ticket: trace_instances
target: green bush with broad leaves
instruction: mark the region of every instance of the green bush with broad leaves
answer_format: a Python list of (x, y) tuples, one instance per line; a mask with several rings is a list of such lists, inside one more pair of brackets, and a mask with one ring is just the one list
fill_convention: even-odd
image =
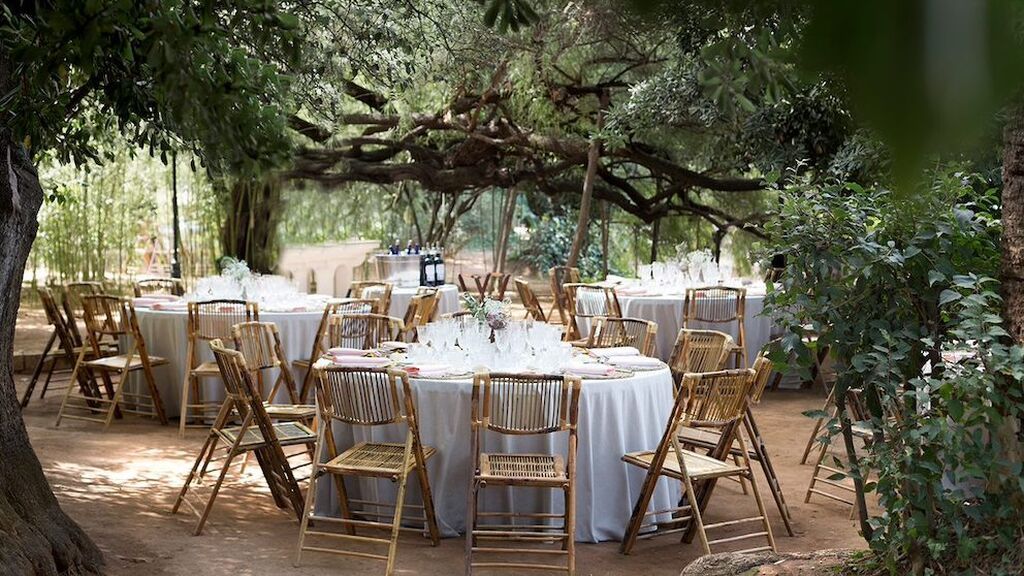
[[(776, 362), (793, 353), (807, 367), (815, 351), (827, 345), (838, 365), (836, 395), (839, 410), (821, 441), (831, 441), (843, 458), (843, 470), (861, 489), (857, 499), (862, 531), (873, 552), (864, 558), (871, 573), (908, 574), (1019, 574), (1023, 562), (1024, 490), (1020, 421), (1024, 408), (1024, 352), (1003, 329), (996, 276), (999, 256), (998, 192), (985, 186), (980, 178), (958, 174), (937, 175), (930, 189), (903, 195), (848, 184), (824, 189), (792, 189), (783, 194), (777, 219), (771, 224), (772, 250), (787, 257), (786, 273), (780, 283), (769, 291), (765, 307), (787, 327)], [(865, 448), (854, 443), (847, 391), (855, 390), (872, 439)], [(869, 499), (877, 496), (882, 513), (872, 516), (866, 513), (865, 491)]]

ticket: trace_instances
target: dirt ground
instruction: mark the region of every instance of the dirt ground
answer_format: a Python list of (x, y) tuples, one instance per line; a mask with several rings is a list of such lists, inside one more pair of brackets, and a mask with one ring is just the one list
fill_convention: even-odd
[[(377, 562), (306, 553), (301, 569), (292, 567), (298, 530), (296, 519), (275, 507), (261, 479), (251, 475), (224, 486), (204, 535), (191, 537), (194, 518), (183, 512), (171, 517), (170, 508), (205, 434), (202, 430), (189, 430), (185, 438), (178, 438), (177, 429), (134, 418), (116, 422), (106, 432), (86, 423), (68, 422), (56, 430), (53, 426), (60, 395), (55, 393), (41, 401), (35, 397), (24, 414), (34, 446), (57, 496), (68, 513), (79, 522), (105, 552), (110, 575), (250, 575), (303, 573), (309, 575), (382, 573), (383, 566)], [(797, 464), (812, 423), (800, 413), (820, 406), (823, 398), (819, 392), (783, 390), (769, 393), (756, 411), (795, 521), (796, 537), (787, 536), (775, 507), (769, 509), (779, 549), (784, 552), (864, 546), (846, 506), (817, 496), (809, 505), (802, 502), (812, 467)], [(670, 536), (640, 542), (631, 557), (618, 554), (618, 543), (578, 544), (578, 575), (675, 575), (700, 552), (698, 543), (684, 544)], [(437, 549), (415, 536), (402, 537), (397, 564), (398, 574), (437, 575), (457, 574), (463, 570), (463, 539), (445, 539)], [(753, 500), (728, 481), (715, 490), (708, 520), (751, 515)], [(21, 374), (15, 379), (20, 394), (28, 378)], [(766, 504), (772, 502), (762, 482)]]

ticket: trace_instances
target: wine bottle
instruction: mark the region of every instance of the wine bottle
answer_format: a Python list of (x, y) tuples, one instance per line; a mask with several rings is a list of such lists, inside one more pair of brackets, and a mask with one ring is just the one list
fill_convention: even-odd
[(436, 276), (435, 285), (444, 285), (446, 281), (445, 270), (445, 265), (443, 255), (443, 248), (438, 248), (436, 260)]

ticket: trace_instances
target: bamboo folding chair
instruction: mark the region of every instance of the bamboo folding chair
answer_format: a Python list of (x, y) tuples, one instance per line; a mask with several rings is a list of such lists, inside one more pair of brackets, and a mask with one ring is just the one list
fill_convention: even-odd
[[(330, 366), (318, 370), (317, 393), (320, 420), (312, 472), (300, 528), (295, 565), (299, 566), (305, 550), (386, 561), (385, 575), (393, 575), (400, 531), (426, 532), (435, 547), (440, 541), (426, 464), (435, 453), (435, 449), (421, 443), (409, 381), (405, 372), (397, 371)], [(332, 430), (335, 421), (354, 427), (400, 426), (405, 428), (405, 441), (400, 443), (360, 442), (340, 453)], [(398, 485), (395, 504), (349, 498), (344, 481), (347, 476), (388, 480)], [(315, 515), (316, 482), (325, 476), (330, 476), (339, 495), (341, 518)], [(387, 547), (387, 554), (307, 545), (306, 537)], [(408, 478), (413, 473), (420, 487), (423, 505), (417, 506), (405, 503)], [(423, 525), (420, 529), (403, 525), (403, 515), (407, 508), (421, 511)], [(388, 531), (390, 538), (371, 537), (356, 534), (357, 527)], [(342, 530), (326, 531), (332, 525)]]
[(548, 318), (554, 320), (556, 311), (561, 324), (565, 325), (569, 325), (569, 304), (563, 286), (567, 284), (580, 282), (580, 276), (578, 268), (562, 266), (556, 266), (549, 269), (549, 278), (553, 299), (552, 307), (548, 313)]
[[(270, 418), (311, 422), (316, 413), (316, 406), (301, 404), (295, 382), (282, 348), (279, 332), (276, 324), (269, 322), (243, 322), (233, 326), (232, 331), (235, 349), (242, 353), (247, 367), (251, 372), (256, 374), (257, 391), (265, 401), (263, 406)], [(278, 368), (278, 375), (268, 395), (264, 395), (264, 386), (262, 380), (262, 371)], [(274, 404), (278, 394), (282, 387), (287, 391), (290, 404)]]
[(328, 302), (325, 307), (315, 335), (313, 346), (308, 359), (293, 360), (292, 366), (304, 371), (304, 376), (299, 395), (299, 403), (305, 403), (313, 386), (315, 375), (311, 368), (313, 363), (327, 351), (326, 338), (329, 317), (334, 314), (350, 314), (381, 313), (378, 309), (381, 303), (378, 299), (345, 299), (347, 300)]
[[(754, 370), (741, 369), (704, 373), (685, 373), (661, 441), (656, 450), (630, 453), (621, 458), (627, 463), (645, 469), (647, 474), (620, 547), (622, 553), (629, 554), (638, 539), (673, 533), (684, 533), (684, 541), (689, 541), (695, 531), (698, 536), (705, 554), (711, 554), (711, 546), (755, 538), (766, 537), (768, 545), (742, 551), (776, 550), (774, 538), (749, 460), (744, 439), (738, 432), (738, 426), (744, 415), (754, 377)], [(739, 476), (749, 482), (760, 515), (705, 524), (703, 515), (717, 479)], [(680, 506), (652, 512), (646, 512), (658, 481), (662, 476), (683, 482), (685, 501)], [(720, 442), (708, 455), (684, 449), (678, 439), (681, 426), (720, 430)], [(708, 530), (754, 522), (761, 523), (762, 531), (708, 540)], [(726, 461), (733, 441), (739, 443), (741, 460), (739, 465)], [(645, 522), (648, 517), (672, 513), (672, 518), (665, 522)], [(642, 530), (652, 527), (654, 531), (642, 534)]]
[(746, 289), (723, 286), (691, 288), (686, 290), (683, 317), (683, 328), (690, 328), (694, 321), (709, 324), (729, 324), (737, 322), (737, 334), (734, 347), (729, 351), (729, 355), (735, 355), (735, 367), (744, 368), (748, 366), (747, 362), (745, 328), (745, 307)]
[[(581, 385), (580, 379), (570, 376), (525, 374), (479, 373), (474, 378), (472, 402), (472, 450), (474, 464), (466, 523), (466, 575), (470, 576), (475, 568), (562, 571), (571, 576), (575, 573), (575, 502), (578, 407)], [(480, 490), (489, 486), (525, 487), (563, 490), (564, 514), (497, 512), (478, 512)], [(512, 436), (553, 434), (566, 431), (568, 435), (566, 459), (558, 454), (491, 453), (485, 450), (486, 432)], [(538, 555), (542, 557), (565, 556), (565, 565), (506, 561), (474, 562), (474, 554), (502, 554), (516, 557)], [(511, 541), (535, 543), (553, 542), (560, 544), (560, 549), (529, 547), (503, 547), (489, 542)], [(509, 520), (500, 524), (480, 523), (479, 519)], [(519, 518), (529, 518), (534, 524), (517, 524)], [(561, 525), (551, 523), (561, 519)]]
[(384, 342), (397, 340), (403, 331), (403, 324), (402, 320), (388, 316), (376, 314), (335, 314), (329, 317), (327, 336), (327, 343), (329, 347), (342, 347), (369, 350), (377, 348)]
[(418, 337), (416, 329), (419, 326), (425, 325), (430, 322), (436, 307), (438, 295), (436, 290), (431, 293), (416, 294), (411, 298), (403, 320), (403, 340), (407, 342), (416, 342)]
[(690, 372), (700, 373), (722, 370), (730, 352), (733, 347), (733, 341), (731, 336), (723, 332), (708, 330), (681, 329), (677, 336), (669, 363), (677, 388), (681, 381), (683, 374)]
[[(848, 481), (850, 472), (839, 468), (840, 464), (838, 458), (835, 458), (834, 466), (826, 463), (832, 444), (832, 436), (828, 436), (819, 440), (820, 444), (811, 479), (806, 492), (804, 502), (809, 503), (813, 493), (851, 506), (851, 519), (856, 513), (856, 488), (852, 481)], [(852, 389), (847, 391), (847, 407), (849, 412), (846, 417), (851, 420), (850, 429), (853, 437), (860, 440), (865, 444), (870, 444), (874, 439), (873, 430), (863, 422), (870, 420), (867, 412), (862, 406), (859, 391)], [(836, 418), (838, 411), (834, 399), (835, 388), (829, 394), (829, 419)], [(862, 468), (860, 472), (866, 478), (867, 470)], [(847, 460), (849, 456), (844, 451), (842, 457)]]
[(539, 300), (527, 281), (520, 279), (515, 279), (515, 285), (516, 289), (522, 303), (526, 310), (526, 318), (532, 318), (536, 321), (541, 322), (547, 322), (543, 308)]
[[(89, 344), (81, 346), (70, 381), (75, 382), (83, 374), (91, 381), (89, 386), (67, 386), (55, 426), (59, 426), (64, 418), (101, 423), (107, 428), (115, 416), (125, 412), (154, 416), (165, 426), (168, 422), (152, 370), (156, 366), (168, 364), (168, 360), (148, 354), (145, 341), (139, 329), (134, 307), (129, 300), (107, 295), (89, 295), (82, 298)], [(130, 341), (127, 353), (111, 356), (101, 356), (100, 341), (104, 336), (116, 340), (123, 337)], [(142, 371), (148, 393), (127, 392), (125, 388), (130, 372)], [(92, 393), (98, 386), (92, 386), (97, 372), (101, 377), (108, 397)], [(93, 358), (86, 359), (90, 348)]]
[(188, 345), (180, 411), (179, 434), (183, 436), (190, 417), (190, 413), (194, 413), (201, 423), (203, 419), (212, 414), (216, 414), (221, 404), (217, 402), (203, 402), (202, 380), (208, 378), (220, 378), (221, 373), (216, 362), (199, 362), (199, 348), (202, 342), (217, 340), (224, 342), (232, 342), (232, 327), (238, 323), (260, 320), (257, 303), (228, 299), (217, 299), (205, 301), (188, 303)]
[[(763, 352), (754, 360), (754, 381), (749, 393), (749, 399), (743, 417), (743, 432), (750, 444), (746, 457), (759, 463), (788, 534), (794, 536), (791, 517), (778, 476), (771, 461), (764, 439), (757, 424), (752, 407), (760, 402), (773, 372), (773, 364)], [(713, 450), (719, 446), (722, 436), (718, 433), (699, 428), (688, 427), (680, 429), (679, 442), (686, 448), (697, 448)], [(737, 463), (741, 455), (739, 448), (734, 445), (729, 448), (730, 454)]]
[[(66, 318), (57, 304), (52, 292), (48, 287), (37, 288), (48, 322), (54, 328), (35, 366), (30, 382), (24, 393), (20, 404), (22, 408), (27, 407), (44, 368), (48, 364), (46, 376), (39, 396), (41, 400), (45, 397), (58, 364), (62, 362), (67, 366), (66, 370), (73, 370), (81, 346), (75, 343)], [(83, 373), (79, 374), (77, 379), (81, 392), (87, 396), (98, 395), (98, 389), (93, 389), (90, 379)], [(86, 357), (91, 359), (93, 355), (91, 346), (86, 349)]]
[(568, 304), (568, 325), (567, 338), (572, 341), (576, 341), (581, 344), (585, 344), (585, 337), (582, 333), (580, 323), (587, 323), (589, 328), (594, 328), (588, 325), (599, 317), (612, 318), (622, 318), (621, 308), (614, 288), (590, 284), (568, 283), (563, 286)]
[(654, 356), (658, 326), (656, 322), (632, 318), (609, 318), (599, 317), (592, 328), (586, 342), (586, 348), (602, 348), (624, 346), (632, 346), (646, 356)]
[(346, 297), (356, 299), (373, 299), (379, 301), (375, 313), (384, 314), (389, 314), (393, 287), (392, 283), (375, 281), (353, 281), (349, 289), (346, 294)]
[[(84, 296), (105, 294), (102, 282), (92, 281), (81, 281), (79, 282), (71, 282), (64, 285), (64, 296), (62, 304), (72, 332), (78, 346), (84, 345), (85, 341), (79, 328), (78, 320), (84, 320), (85, 315), (82, 300)], [(102, 345), (109, 346), (112, 342), (106, 341)]]
[(184, 285), (181, 279), (165, 277), (136, 280), (133, 284), (133, 288), (135, 297), (142, 297), (146, 295), (161, 294), (180, 296), (184, 296)]
[[(209, 342), (225, 385), (226, 397), (212, 425), (208, 436), (170, 512), (175, 515), (183, 503), (199, 517), (193, 535), (200, 535), (208, 519), (227, 473), (239, 456), (255, 455), (277, 506), (282, 509), (291, 508), (298, 519), (303, 511), (303, 496), (284, 453), (284, 447), (303, 446), (307, 451), (311, 450), (316, 437), (315, 432), (301, 422), (287, 422), (273, 423), (266, 412), (242, 353), (225, 347), (218, 338)], [(193, 483), (201, 484), (207, 474), (218, 474), (204, 502), (200, 494), (198, 506), (187, 498)], [(219, 444), (224, 444), (223, 456), (215, 458)], [(222, 466), (217, 470), (209, 467), (216, 461)]]

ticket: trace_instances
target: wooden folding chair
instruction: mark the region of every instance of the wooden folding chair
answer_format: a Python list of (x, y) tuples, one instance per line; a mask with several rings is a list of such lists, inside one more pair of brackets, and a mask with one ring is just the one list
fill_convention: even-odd
[(161, 277), (157, 278), (149, 278), (137, 280), (133, 283), (133, 288), (135, 297), (142, 297), (146, 295), (161, 294), (180, 296), (184, 296), (184, 285), (181, 279), (166, 277)]
[(709, 372), (722, 370), (733, 346), (733, 341), (731, 336), (720, 331), (681, 329), (677, 336), (669, 363), (677, 388), (681, 381), (683, 374), (690, 372)]
[(576, 341), (581, 344), (585, 344), (585, 337), (582, 333), (581, 324), (587, 325), (591, 329), (590, 323), (599, 317), (612, 318), (622, 318), (621, 308), (614, 288), (590, 284), (568, 283), (563, 286), (568, 306), (568, 325), (567, 338), (571, 341)]
[[(271, 419), (298, 420), (305, 422), (311, 422), (316, 413), (315, 405), (300, 404), (298, 391), (282, 347), (278, 327), (272, 322), (243, 322), (233, 326), (232, 331), (235, 349), (242, 353), (248, 369), (256, 375), (257, 391), (265, 401), (265, 410)], [(278, 374), (268, 396), (264, 394), (264, 386), (262, 380), (262, 371), (278, 369)], [(279, 390), (283, 387), (287, 392), (290, 404), (275, 404)]]
[(658, 326), (656, 322), (632, 318), (613, 318), (597, 317), (585, 344), (587, 348), (602, 348), (624, 346), (632, 346), (645, 356), (654, 356)]
[(440, 300), (441, 296), (438, 288), (428, 287), (418, 287), (415, 295), (425, 295), (434, 297), (434, 303), (429, 316), (426, 320), (426, 322), (431, 322), (436, 320), (438, 316)]
[[(571, 576), (575, 573), (575, 498), (578, 407), (581, 383), (577, 377), (556, 375), (481, 373), (474, 377), (472, 404), (472, 452), (474, 464), (466, 523), (466, 574), (470, 576), (475, 568), (561, 571)], [(544, 488), (563, 491), (564, 514), (497, 512), (478, 512), (478, 502), (481, 489), (492, 486)], [(565, 460), (558, 454), (494, 453), (485, 450), (486, 432), (505, 435), (545, 435), (568, 431), (567, 452)], [(542, 557), (565, 556), (565, 565), (507, 561), (473, 562), (477, 554), (499, 554), (530, 557), (537, 554)], [(552, 542), (560, 544), (560, 549), (520, 547), (501, 547), (491, 541)], [(497, 519), (499, 524), (479, 523), (480, 519)], [(518, 524), (520, 518), (531, 518), (534, 524)], [(559, 518), (562, 525), (553, 524)]]
[[(775, 543), (747, 453), (745, 441), (737, 432), (745, 411), (754, 377), (754, 370), (744, 369), (702, 373), (686, 373), (661, 441), (656, 450), (630, 453), (623, 457), (624, 462), (647, 470), (647, 474), (620, 548), (622, 553), (629, 554), (638, 539), (673, 533), (683, 533), (686, 542), (695, 531), (700, 539), (704, 554), (711, 554), (711, 546), (765, 536), (769, 545), (743, 551), (776, 550)], [(759, 515), (750, 517), (704, 524), (703, 515), (717, 479), (740, 476), (751, 484)], [(720, 442), (711, 453), (705, 454), (683, 449), (678, 439), (680, 426), (716, 429), (720, 432)], [(660, 477), (682, 481), (686, 500), (681, 506), (651, 512), (646, 512)], [(760, 523), (763, 531), (709, 540), (707, 530), (754, 522)], [(726, 461), (733, 441), (740, 443), (741, 463), (737, 465)], [(672, 518), (665, 522), (646, 522), (647, 517), (670, 514)], [(643, 529), (654, 527), (652, 532), (641, 534)]]
[(373, 299), (379, 301), (375, 313), (384, 314), (390, 314), (391, 297), (393, 289), (393, 285), (387, 282), (369, 281), (353, 281), (345, 297), (356, 299)]
[[(846, 467), (850, 465), (849, 457), (843, 446), (841, 457), (834, 457), (833, 465), (827, 464), (826, 460), (830, 453), (833, 437), (828, 435), (819, 440), (819, 447), (814, 469), (805, 496), (804, 503), (809, 503), (813, 493), (851, 506), (851, 519), (856, 513), (856, 488), (849, 475), (851, 471), (838, 468), (844, 460)], [(846, 418), (850, 419), (850, 427), (853, 437), (868, 445), (874, 440), (873, 430), (866, 423), (870, 418), (862, 405), (859, 391), (855, 389), (847, 390), (847, 413)], [(834, 398), (835, 388), (832, 388), (826, 406), (829, 406), (829, 419), (836, 418), (838, 411)], [(866, 478), (867, 470), (862, 463), (860, 472)], [(835, 478), (841, 474), (842, 478)]]
[[(320, 421), (312, 472), (300, 528), (295, 566), (299, 566), (305, 550), (386, 561), (385, 575), (393, 574), (400, 531), (426, 532), (433, 546), (438, 546), (439, 536), (426, 464), (436, 450), (421, 443), (409, 381), (405, 372), (330, 366), (318, 370), (317, 393)], [(399, 426), (405, 428), (405, 440), (401, 443), (360, 442), (340, 453), (332, 430), (335, 421), (355, 427)], [(344, 480), (347, 476), (389, 480), (397, 485), (397, 496), (393, 505), (375, 501), (349, 499)], [(331, 477), (340, 500), (341, 518), (316, 515), (314, 511), (318, 480), (326, 476)], [(383, 554), (305, 544), (308, 537), (345, 542), (387, 546), (387, 553)], [(419, 484), (423, 506), (410, 505), (405, 502), (408, 477), (413, 473)], [(403, 515), (407, 508), (422, 511), (423, 528), (403, 527)], [(356, 534), (357, 527), (389, 531), (390, 538), (372, 537)], [(331, 525), (338, 527), (342, 531), (327, 531)]]
[(735, 365), (738, 369), (747, 367), (745, 328), (744, 324), (746, 289), (723, 286), (691, 288), (686, 290), (683, 317), (683, 328), (691, 328), (694, 321), (709, 324), (730, 324), (736, 321), (737, 331), (734, 346), (729, 353), (735, 356)]
[[(761, 434), (755, 418), (752, 406), (760, 403), (764, 392), (773, 372), (773, 364), (763, 352), (754, 361), (754, 380), (749, 394), (750, 398), (743, 416), (743, 431), (750, 443), (747, 456), (751, 460), (759, 463), (788, 534), (794, 536), (791, 518), (778, 475), (775, 471), (764, 439)], [(680, 432), (679, 441), (686, 448), (713, 450), (721, 444), (721, 435), (716, 431), (690, 427), (683, 427)], [(737, 463), (740, 456), (740, 449), (735, 444), (730, 447), (730, 454)]]
[(329, 317), (334, 314), (350, 314), (381, 313), (378, 308), (382, 303), (377, 299), (347, 299), (343, 301), (332, 301), (327, 303), (317, 329), (312, 349), (308, 358), (293, 361), (292, 366), (305, 372), (299, 395), (299, 403), (305, 403), (310, 392), (313, 388), (315, 376), (311, 368), (312, 364), (327, 351), (326, 338)]
[[(64, 295), (62, 304), (73, 336), (78, 346), (84, 345), (85, 341), (79, 328), (78, 320), (84, 321), (84, 312), (82, 300), (83, 296), (106, 294), (102, 282), (92, 281), (81, 281), (79, 282), (71, 282), (64, 285)], [(108, 346), (116, 344), (105, 340), (101, 345)]]
[(547, 316), (554, 321), (556, 310), (561, 324), (565, 325), (569, 325), (569, 313), (570, 307), (563, 286), (572, 283), (580, 283), (581, 280), (578, 268), (562, 266), (556, 266), (549, 269), (549, 278), (553, 299), (552, 306)]
[[(73, 370), (81, 346), (76, 343), (61, 309), (57, 304), (52, 292), (48, 287), (37, 288), (48, 322), (54, 328), (35, 366), (30, 382), (23, 395), (20, 406), (24, 409), (29, 403), (32, 395), (45, 366), (47, 372), (39, 398), (44, 398), (58, 365), (62, 362), (66, 365), (65, 371)], [(80, 373), (77, 379), (80, 390), (85, 396), (98, 395), (98, 390), (91, 389), (91, 381), (84, 373)], [(86, 349), (86, 357), (91, 359), (93, 354), (91, 346)]]
[(402, 320), (388, 316), (375, 314), (334, 314), (329, 319), (327, 338), (327, 347), (336, 347), (355, 348), (369, 350), (379, 347), (384, 341), (396, 341), (403, 332), (403, 324)]
[(541, 303), (531, 288), (528, 282), (522, 279), (516, 279), (515, 282), (516, 289), (522, 303), (526, 310), (527, 314), (526, 318), (532, 318), (536, 321), (543, 322), (547, 322)]
[(180, 412), (179, 432), (182, 437), (192, 412), (201, 423), (204, 418), (217, 413), (221, 404), (217, 402), (203, 402), (202, 380), (208, 378), (220, 378), (220, 371), (216, 362), (199, 362), (199, 348), (203, 343), (218, 339), (224, 342), (232, 342), (232, 327), (238, 323), (260, 320), (257, 303), (228, 299), (218, 299), (199, 302), (188, 302), (188, 343)]
[(417, 327), (429, 323), (434, 312), (436, 305), (438, 296), (436, 290), (432, 293), (415, 294), (411, 299), (403, 320), (403, 340), (409, 342), (416, 342), (418, 337), (416, 330)]
[[(208, 436), (172, 508), (172, 515), (184, 504), (199, 518), (192, 534), (200, 535), (208, 519), (225, 478), (236, 458), (254, 453), (277, 506), (282, 509), (290, 507), (297, 518), (301, 518), (303, 507), (303, 496), (282, 448), (290, 446), (302, 446), (310, 452), (317, 436), (310, 428), (298, 421), (273, 423), (266, 412), (242, 353), (225, 347), (218, 338), (209, 342), (225, 385), (226, 397), (212, 425)], [(206, 499), (193, 503), (187, 497), (193, 483), (201, 484), (207, 474), (218, 474)], [(215, 459), (219, 444), (225, 444), (223, 459)], [(218, 469), (211, 469), (210, 465), (216, 461), (222, 466)]]
[[(152, 370), (156, 366), (168, 364), (168, 360), (148, 354), (145, 341), (139, 330), (134, 308), (130, 300), (108, 295), (87, 295), (82, 298), (89, 345), (81, 347), (71, 377), (72, 382), (78, 381), (81, 374), (85, 374), (91, 381), (89, 386), (68, 386), (55, 425), (59, 426), (64, 418), (101, 423), (107, 428), (115, 416), (125, 412), (154, 416), (165, 426), (168, 422)], [(105, 336), (116, 340), (124, 337), (130, 341), (127, 353), (111, 356), (102, 356), (100, 342)], [(149, 393), (127, 392), (125, 388), (130, 372), (141, 371)], [(91, 394), (99, 387), (92, 385), (96, 372), (100, 374), (108, 397)], [(87, 358), (87, 348), (92, 350), (92, 359)]]

